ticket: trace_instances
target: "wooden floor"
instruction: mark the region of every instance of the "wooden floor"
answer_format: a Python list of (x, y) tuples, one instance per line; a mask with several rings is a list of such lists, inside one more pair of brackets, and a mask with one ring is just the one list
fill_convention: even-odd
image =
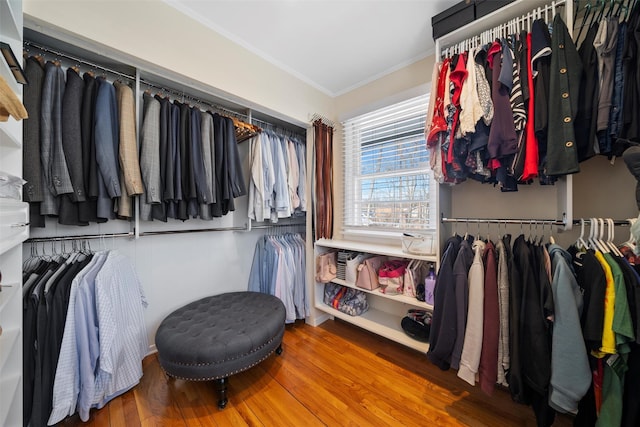
[[(491, 398), (459, 379), (454, 371), (440, 371), (420, 353), (340, 321), (329, 321), (316, 328), (300, 323), (287, 326), (281, 356), (274, 355), (254, 368), (231, 377), (229, 383), (229, 403), (223, 411), (217, 409), (217, 396), (213, 383), (166, 379), (154, 354), (144, 359), (144, 375), (139, 386), (113, 400), (104, 409), (92, 411), (88, 423), (82, 423), (76, 415), (61, 422), (61, 426), (283, 426), (492, 426), (536, 426), (531, 408), (513, 403), (505, 389), (498, 389)], [(566, 416), (558, 416), (554, 426), (570, 426), (572, 419)]]

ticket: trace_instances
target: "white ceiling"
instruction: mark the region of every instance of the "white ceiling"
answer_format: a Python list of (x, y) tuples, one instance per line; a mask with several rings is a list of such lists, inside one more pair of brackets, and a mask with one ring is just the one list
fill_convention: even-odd
[(431, 17), (457, 3), (457, 0), (282, 0), (164, 0), (170, 5), (284, 70), (331, 96), (340, 95), (421, 59), (433, 53), (434, 43), (432, 38)]

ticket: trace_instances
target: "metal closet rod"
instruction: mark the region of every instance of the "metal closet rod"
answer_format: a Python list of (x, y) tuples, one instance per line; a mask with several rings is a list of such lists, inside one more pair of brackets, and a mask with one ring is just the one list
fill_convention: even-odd
[(230, 114), (239, 118), (248, 119), (249, 115), (247, 113), (243, 113), (229, 109), (202, 99), (193, 96), (188, 94), (183, 91), (161, 85), (147, 80), (141, 77), (140, 82), (143, 85), (154, 88), (163, 92), (174, 95), (176, 97), (180, 97), (183, 99), (187, 99), (197, 104), (215, 109), (224, 114), (228, 115)]
[[(487, 218), (449, 218), (441, 217), (441, 223), (480, 223), (484, 224), (488, 223), (499, 224), (513, 224), (524, 225), (528, 224), (535, 225), (553, 225), (562, 226), (566, 225), (566, 221), (557, 219), (509, 219)], [(627, 219), (617, 219), (613, 221), (615, 226), (625, 226), (630, 225), (630, 221)], [(581, 220), (575, 218), (572, 222), (573, 225), (581, 225)], [(583, 218), (587, 226), (590, 218)]]
[(302, 139), (298, 142), (304, 142), (306, 137), (304, 133), (299, 133), (292, 129), (285, 128), (256, 118), (252, 118), (251, 121), (252, 124), (259, 124), (264, 130), (273, 132), (281, 134), (285, 136), (290, 136), (296, 138)]
[(133, 231), (130, 232), (116, 233), (90, 234), (80, 235), (55, 236), (36, 238), (30, 238), (24, 241), (27, 243), (36, 243), (58, 241), (87, 240), (92, 239), (109, 238), (113, 238), (128, 237), (133, 238), (135, 235)]
[[(232, 110), (199, 98), (190, 95), (183, 91), (172, 88), (141, 78), (140, 83), (171, 94), (177, 97), (181, 97), (184, 99), (188, 99), (196, 103), (210, 107), (226, 114), (230, 114), (239, 118), (249, 119), (249, 114)], [(89, 61), (45, 46), (26, 40), (22, 44), (31, 47), (52, 54), (58, 57), (66, 58), (73, 62), (114, 74), (130, 80), (135, 81), (136, 77)], [(271, 123), (255, 119), (256, 120), (273, 127), (279, 130), (278, 126)]]
[[(300, 223), (294, 224), (288, 223), (264, 225), (250, 227), (248, 223), (243, 227), (238, 226), (196, 229), (174, 230), (167, 230), (140, 232), (137, 236), (151, 236), (177, 234), (195, 233), (204, 232), (235, 231), (250, 231), (253, 229), (261, 229), (281, 227), (292, 227), (305, 225), (305, 223)], [(84, 240), (106, 238), (117, 238), (124, 237), (135, 238), (135, 231), (129, 231), (131, 232), (93, 234), (75, 235), (57, 236), (34, 238), (27, 239), (24, 243), (37, 243), (55, 241), (61, 241)]]
[(32, 47), (36, 49), (40, 50), (44, 52), (50, 53), (58, 57), (63, 57), (68, 59), (79, 64), (81, 64), (104, 71), (109, 73), (118, 75), (127, 79), (135, 81), (136, 80), (135, 76), (128, 75), (120, 71), (114, 70), (91, 62), (74, 56), (66, 53), (64, 53), (26, 40), (22, 43), (26, 46)]

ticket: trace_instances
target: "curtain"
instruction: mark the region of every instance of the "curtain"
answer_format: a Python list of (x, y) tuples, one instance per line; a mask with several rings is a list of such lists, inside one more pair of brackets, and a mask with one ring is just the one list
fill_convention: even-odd
[(332, 183), (333, 153), (333, 128), (322, 121), (318, 119), (313, 122), (314, 129), (315, 161), (315, 190), (316, 196), (315, 215), (316, 221), (315, 234), (316, 240), (323, 238), (332, 239), (333, 227), (333, 187)]

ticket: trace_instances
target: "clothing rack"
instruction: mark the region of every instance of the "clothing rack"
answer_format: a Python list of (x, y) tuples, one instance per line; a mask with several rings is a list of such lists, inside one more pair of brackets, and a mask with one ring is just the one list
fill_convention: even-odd
[[(235, 231), (250, 231), (254, 229), (268, 229), (288, 227), (292, 228), (302, 226), (306, 226), (306, 223), (283, 223), (285, 222), (265, 225), (261, 225), (251, 226), (248, 222), (243, 226), (217, 227), (213, 228), (192, 229), (178, 230), (167, 230), (138, 232), (137, 237), (164, 235), (193, 233), (204, 232)], [(136, 232), (134, 230), (129, 232), (114, 233), (90, 234), (42, 237), (26, 239), (25, 243), (38, 243), (56, 241), (62, 241), (85, 240), (107, 238), (118, 238), (123, 237), (136, 238)]]
[(79, 58), (75, 56), (52, 49), (27, 40), (26, 39), (23, 43), (24, 46), (31, 47), (43, 52), (51, 54), (57, 57), (62, 57), (67, 59), (78, 64), (82, 64), (88, 67), (101, 70), (101, 71), (120, 76), (120, 77), (135, 81), (137, 77), (94, 63), (84, 59)]
[(265, 130), (284, 135), (285, 136), (289, 136), (295, 138), (301, 138), (300, 142), (304, 142), (305, 135), (303, 134), (303, 130), (299, 133), (291, 129), (281, 127), (272, 123), (267, 122), (256, 118), (251, 118), (251, 123), (258, 123)]
[(135, 237), (135, 233), (132, 231), (129, 232), (117, 233), (92, 234), (78, 235), (56, 236), (25, 239), (25, 243), (36, 243), (53, 242), (64, 241), (83, 240), (87, 240), (105, 238), (114, 238), (127, 237), (131, 238)]
[[(493, 224), (499, 224), (503, 225), (507, 224), (530, 225), (547, 225), (566, 226), (566, 219), (514, 219), (510, 218), (508, 219), (486, 218), (451, 218), (441, 217), (441, 223), (470, 223)], [(628, 219), (618, 219), (613, 221), (615, 226), (627, 226), (631, 225)], [(571, 225), (581, 225), (581, 220), (579, 219), (574, 219)]]
[[(565, 24), (571, 29), (573, 25), (573, 0), (553, 0), (549, 2), (537, 2), (530, 0), (520, 0), (512, 3), (488, 15), (438, 39), (438, 49), (441, 57), (447, 57), (453, 54), (460, 53), (483, 44), (489, 43), (494, 40), (530, 27), (535, 19), (544, 18), (546, 22), (550, 23), (560, 7), (565, 9), (567, 19), (572, 21)], [(505, 22), (504, 16), (512, 16), (513, 18)]]
[(248, 113), (241, 113), (201, 99), (187, 94), (183, 91), (152, 82), (141, 77), (140, 82), (141, 84), (158, 90), (164, 93), (172, 95), (183, 100), (188, 100), (199, 106), (210, 108), (226, 116), (234, 116), (230, 118), (246, 119), (248, 117)]
[[(240, 122), (251, 121), (251, 112), (248, 108), (246, 112), (239, 112), (185, 93), (185, 91), (169, 87), (165, 85), (154, 82), (144, 78), (139, 79), (140, 84), (174, 96), (178, 99), (183, 100), (188, 100), (193, 103), (200, 106), (212, 109), (224, 116), (234, 119), (234, 126), (239, 118)], [(59, 57), (65, 58), (77, 64), (81, 64), (91, 68), (100, 70), (132, 81), (136, 81), (136, 76), (124, 73), (121, 71), (115, 70), (58, 50), (47, 47), (31, 41), (25, 40), (22, 45)], [(259, 122), (276, 129), (279, 128), (271, 123), (260, 120), (252, 119)], [(245, 124), (251, 126), (250, 122)]]

